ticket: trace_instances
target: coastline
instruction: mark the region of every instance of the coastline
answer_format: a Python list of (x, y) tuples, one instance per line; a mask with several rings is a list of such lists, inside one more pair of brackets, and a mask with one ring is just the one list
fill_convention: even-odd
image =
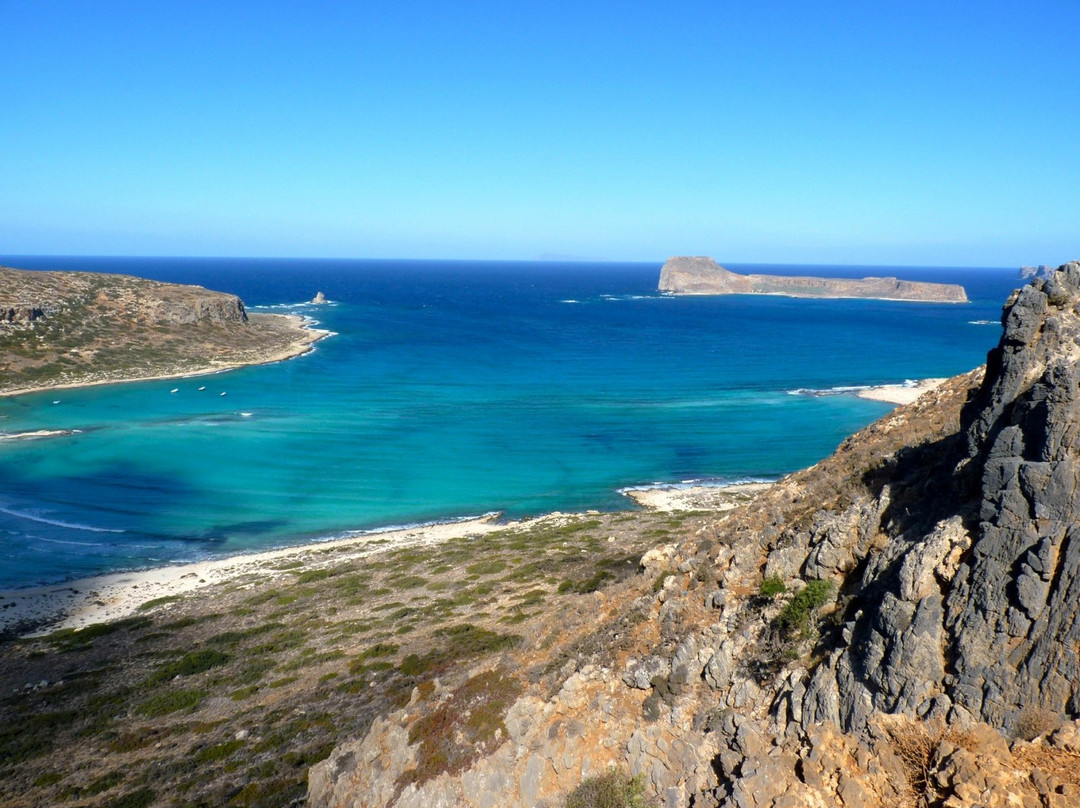
[(435, 544), (453, 538), (480, 536), (493, 531), (522, 526), (561, 515), (553, 513), (535, 520), (504, 523), (497, 521), (499, 514), (489, 514), (467, 520), (369, 532), (347, 537), (270, 550), (245, 553), (210, 560), (169, 565), (140, 570), (118, 572), (36, 587), (0, 590), (0, 635), (16, 632), (23, 636), (37, 636), (61, 629), (78, 629), (92, 624), (119, 620), (137, 613), (143, 603), (160, 598), (173, 599), (200, 589), (244, 577), (261, 578), (283, 575), (282, 563), (319, 560), (320, 555), (333, 562), (359, 558), (389, 549)]
[[(498, 512), (461, 520), (362, 532), (346, 537), (269, 550), (241, 553), (223, 558), (111, 573), (42, 586), (0, 590), (0, 634), (33, 637), (64, 629), (80, 629), (93, 624), (111, 622), (134, 616), (145, 610), (144, 604), (163, 598), (170, 602), (204, 588), (231, 582), (260, 580), (285, 575), (287, 569), (303, 562), (309, 568), (355, 560), (389, 550), (436, 545), (452, 539), (477, 538), (497, 531), (526, 529), (545, 524), (559, 525), (570, 519), (600, 513), (595, 511), (570, 514), (556, 511), (541, 516), (504, 522)], [(656, 512), (705, 511), (725, 512), (740, 506), (774, 483), (740, 483), (731, 485), (661, 485), (627, 489), (622, 492), (641, 507)]]
[(257, 313), (253, 317), (283, 318), (295, 332), (296, 337), (287, 347), (245, 360), (214, 362), (203, 368), (187, 368), (170, 372), (146, 374), (41, 385), (0, 391), (0, 398), (13, 397), (37, 393), (114, 384), (196, 377), (215, 374), (245, 367), (276, 363), (298, 357), (311, 352), (319, 341), (330, 336), (335, 332), (314, 327), (315, 321), (301, 315), (287, 314)]
[(789, 395), (798, 395), (814, 397), (822, 397), (841, 396), (858, 398), (897, 405), (910, 404), (923, 394), (943, 384), (948, 379), (935, 377), (916, 380), (910, 380), (896, 384), (870, 385), (858, 385), (819, 389), (809, 388), (800, 388), (788, 391)]

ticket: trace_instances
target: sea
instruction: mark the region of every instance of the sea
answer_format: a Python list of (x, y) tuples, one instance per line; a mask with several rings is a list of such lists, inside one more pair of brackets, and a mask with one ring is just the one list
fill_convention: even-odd
[[(847, 436), (885, 414), (892, 406), (852, 396), (857, 387), (958, 374), (981, 364), (1000, 337), (1001, 304), (1020, 282), (1015, 268), (854, 267), (728, 264), (733, 271), (861, 277), (873, 275), (964, 284), (971, 302), (963, 305), (751, 296), (673, 297), (656, 292), (661, 263), (516, 262), (0, 256), (0, 264), (25, 268), (112, 272), (203, 286), (240, 295), (252, 311), (303, 314), (334, 333), (307, 356), (201, 377), (67, 389), (0, 399), (0, 433), (72, 429), (70, 436), (0, 442), (0, 588), (13, 588), (356, 535), (393, 526), (408, 526), (500, 512), (508, 519), (559, 511), (632, 509), (624, 490), (634, 486), (771, 480), (826, 457)], [(330, 302), (322, 307), (306, 303), (320, 290)]]

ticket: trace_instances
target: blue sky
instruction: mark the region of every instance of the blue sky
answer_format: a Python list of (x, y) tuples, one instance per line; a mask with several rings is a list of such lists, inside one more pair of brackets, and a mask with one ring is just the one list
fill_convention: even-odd
[(731, 262), (989, 265), (1060, 262), (1080, 258), (1080, 65), (1073, 55), (1080, 30), (1079, 2), (628, 2), (396, 3), (0, 0), (0, 254), (215, 255), (529, 259), (554, 256), (659, 261), (672, 254), (706, 254)]

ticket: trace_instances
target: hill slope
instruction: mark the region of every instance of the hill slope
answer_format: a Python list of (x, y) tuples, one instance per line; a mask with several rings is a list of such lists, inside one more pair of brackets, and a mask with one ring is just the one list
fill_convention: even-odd
[(304, 328), (299, 317), (262, 314), (249, 315), (239, 297), (192, 286), (164, 283), (117, 274), (29, 271), (0, 267), (0, 395), (34, 389), (193, 374), (282, 359), (305, 352), (323, 333)]
[[(415, 693), (409, 706), (374, 724), (365, 737), (339, 747), (310, 773), (311, 806), (558, 806), (588, 778), (610, 770), (640, 777), (647, 795), (666, 806), (723, 806), (1080, 805), (1080, 495), (1080, 315), (1080, 264), (1072, 263), (1016, 293), (1005, 308), (1003, 337), (983, 369), (956, 378), (851, 437), (829, 459), (786, 478), (743, 508), (718, 517), (689, 539), (645, 554), (642, 575), (656, 581), (655, 592), (616, 603), (599, 597), (592, 635), (519, 648), (457, 688)], [(525, 694), (515, 699), (486, 699), (468, 685), (480, 675), (517, 679)], [(479, 713), (493, 730), (482, 744), (467, 733)]]

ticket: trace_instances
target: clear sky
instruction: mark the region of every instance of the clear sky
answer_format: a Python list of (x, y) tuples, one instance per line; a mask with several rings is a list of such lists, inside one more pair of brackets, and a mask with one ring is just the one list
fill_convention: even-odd
[(707, 254), (729, 262), (1009, 265), (1080, 260), (1080, 2), (907, 1), (901, 2), (589, 2), (388, 2), (0, 0), (0, 254), (210, 255), (532, 259), (553, 256), (659, 261), (673, 254)]

